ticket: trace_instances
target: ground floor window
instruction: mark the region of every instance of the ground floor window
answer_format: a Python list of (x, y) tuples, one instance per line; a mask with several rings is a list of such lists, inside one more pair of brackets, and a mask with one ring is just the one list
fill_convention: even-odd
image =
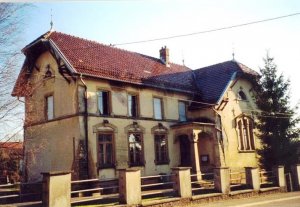
[(101, 168), (113, 167), (114, 165), (114, 151), (113, 138), (113, 134), (109, 133), (103, 133), (99, 134), (98, 135), (98, 166)]
[(129, 133), (128, 137), (129, 149), (129, 165), (132, 166), (140, 166), (144, 164), (143, 144), (143, 138), (141, 133)]
[(243, 116), (237, 119), (237, 125), (239, 140), (239, 150), (242, 151), (250, 151), (255, 150), (254, 138), (253, 131), (253, 120), (250, 118), (246, 116)]
[(167, 164), (169, 161), (168, 152), (168, 148), (167, 135), (165, 134), (156, 134), (154, 135), (155, 149), (155, 163), (158, 164)]

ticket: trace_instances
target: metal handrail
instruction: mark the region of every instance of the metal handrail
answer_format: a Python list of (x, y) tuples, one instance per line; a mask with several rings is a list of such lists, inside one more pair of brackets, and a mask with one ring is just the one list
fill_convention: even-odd
[(142, 179), (155, 178), (168, 177), (170, 177), (174, 174), (171, 174), (167, 175), (160, 175), (148, 176), (144, 176), (140, 178)]
[(197, 174), (191, 174), (191, 177), (199, 176), (203, 176), (214, 175), (214, 173), (199, 173)]
[(88, 179), (84, 180), (79, 180), (71, 181), (71, 184), (80, 183), (93, 182), (99, 181), (99, 179)]
[(103, 187), (95, 188), (85, 189), (73, 191), (71, 191), (71, 195), (72, 194), (83, 192), (89, 192), (96, 191), (100, 190), (113, 189), (119, 188), (119, 186), (110, 186), (108, 187)]
[(17, 194), (14, 194), (10, 195), (0, 196), (0, 199), (4, 199), (9, 198), (18, 197), (21, 195)]
[(71, 184), (83, 183), (92, 182), (98, 182), (96, 181), (101, 182), (116, 181), (119, 179), (117, 178), (112, 178), (104, 179), (100, 179), (94, 178), (96, 179), (89, 179), (81, 180), (77, 180), (71, 181)]
[[(201, 180), (204, 181), (208, 182), (206, 183), (200, 183), (201, 184), (213, 184), (214, 186), (214, 180)], [(199, 181), (192, 181), (191, 184), (196, 183), (198, 183), (199, 184)]]
[(21, 184), (19, 182), (17, 183), (12, 183), (4, 184), (0, 185), (0, 189), (2, 187), (4, 187), (17, 186)]
[(141, 188), (146, 187), (158, 186), (163, 185), (173, 184), (176, 182), (163, 182), (165, 183), (160, 183), (148, 184), (140, 186), (143, 187)]

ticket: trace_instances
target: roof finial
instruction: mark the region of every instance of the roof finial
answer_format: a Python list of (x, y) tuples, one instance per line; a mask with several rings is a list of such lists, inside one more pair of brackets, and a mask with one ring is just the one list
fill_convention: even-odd
[(52, 16), (53, 18), (52, 13), (52, 8), (51, 10), (51, 16), (50, 27), (50, 31), (53, 31), (53, 21)]
[(183, 50), (182, 51), (182, 62), (183, 66), (185, 66), (185, 62)]
[(235, 54), (234, 47), (234, 43), (232, 43), (232, 61), (235, 61)]

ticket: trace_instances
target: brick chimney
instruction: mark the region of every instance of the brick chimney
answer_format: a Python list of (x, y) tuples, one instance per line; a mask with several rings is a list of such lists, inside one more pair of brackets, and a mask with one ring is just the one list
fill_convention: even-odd
[(159, 52), (160, 52), (160, 60), (168, 67), (170, 67), (169, 62), (169, 49), (165, 46), (161, 48)]

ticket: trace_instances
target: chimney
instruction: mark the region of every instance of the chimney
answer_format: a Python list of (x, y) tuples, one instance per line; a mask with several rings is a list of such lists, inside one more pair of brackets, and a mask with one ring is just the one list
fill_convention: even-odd
[(162, 47), (159, 52), (160, 52), (160, 60), (168, 67), (170, 67), (169, 62), (169, 49), (165, 46), (166, 47)]

